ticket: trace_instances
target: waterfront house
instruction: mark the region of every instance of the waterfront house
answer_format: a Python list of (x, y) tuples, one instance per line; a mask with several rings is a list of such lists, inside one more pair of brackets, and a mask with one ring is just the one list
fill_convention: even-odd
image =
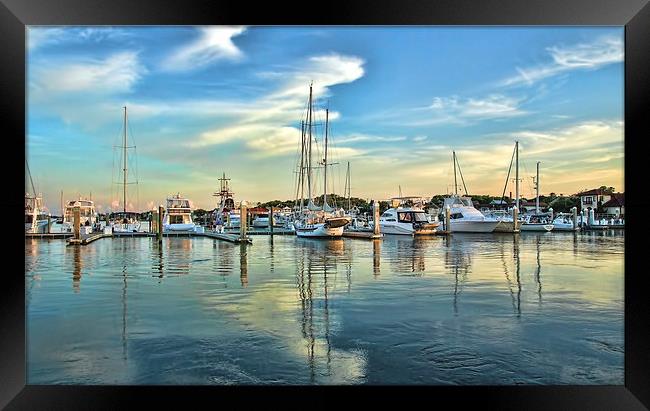
[(603, 205), (610, 200), (612, 196), (611, 192), (601, 189), (592, 189), (576, 194), (576, 196), (580, 198), (580, 210), (589, 209), (597, 209), (599, 205)]
[(619, 215), (624, 216), (624, 193), (612, 193), (610, 200), (602, 204), (603, 209), (606, 214)]

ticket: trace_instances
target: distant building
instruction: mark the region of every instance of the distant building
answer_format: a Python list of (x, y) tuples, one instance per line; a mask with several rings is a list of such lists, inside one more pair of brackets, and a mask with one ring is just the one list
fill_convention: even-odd
[[(527, 200), (524, 199), (520, 200), (520, 207), (519, 207), (521, 212), (534, 211), (536, 207), (536, 201), (534, 200)], [(540, 201), (539, 204), (539, 208), (541, 212), (543, 208), (544, 209), (547, 208), (548, 204), (544, 202)]]
[(602, 204), (604, 211), (608, 214), (619, 215), (624, 216), (624, 193), (612, 193), (610, 200)]
[(576, 196), (580, 198), (580, 210), (587, 209), (597, 209), (599, 204), (603, 204), (607, 202), (612, 198), (612, 194), (604, 190), (600, 189), (594, 189), (578, 193)]

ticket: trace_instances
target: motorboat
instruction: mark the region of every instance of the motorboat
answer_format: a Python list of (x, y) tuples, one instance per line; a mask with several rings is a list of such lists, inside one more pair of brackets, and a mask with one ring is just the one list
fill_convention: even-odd
[(380, 216), (379, 222), (381, 232), (385, 234), (404, 235), (420, 235), (435, 234), (437, 228), (440, 223), (430, 221), (425, 211), (421, 209), (411, 208), (405, 208), (399, 207), (397, 208), (391, 208), (387, 210)]
[(192, 220), (190, 202), (189, 204), (189, 199), (181, 197), (179, 193), (166, 199), (166, 207), (163, 219), (163, 231), (196, 231), (196, 226)]
[(43, 233), (47, 231), (48, 219), (49, 215), (44, 210), (41, 196), (33, 195), (26, 193), (25, 196), (25, 233)]
[(572, 218), (572, 215), (562, 214), (558, 214), (552, 222), (553, 226), (553, 231), (567, 231), (571, 232), (580, 230), (579, 224), (574, 225)]
[(520, 231), (529, 231), (548, 232), (554, 229), (554, 225), (545, 215), (533, 214), (528, 215), (524, 215), (522, 223), (520, 227)]
[(97, 221), (97, 215), (95, 209), (94, 203), (92, 200), (80, 198), (81, 199), (68, 201), (68, 202), (65, 206), (64, 218), (63, 219), (62, 231), (67, 232), (71, 232), (74, 225), (74, 211), (75, 207), (79, 207), (80, 213), (80, 226), (85, 227), (93, 227)]
[(492, 233), (501, 221), (494, 218), (487, 217), (474, 207), (472, 203), (471, 197), (463, 196), (453, 195), (444, 199), (443, 208), (450, 207), (450, 232)]
[(257, 215), (254, 219), (252, 225), (256, 228), (268, 228), (269, 226), (269, 214), (265, 213), (266, 214), (257, 214)]

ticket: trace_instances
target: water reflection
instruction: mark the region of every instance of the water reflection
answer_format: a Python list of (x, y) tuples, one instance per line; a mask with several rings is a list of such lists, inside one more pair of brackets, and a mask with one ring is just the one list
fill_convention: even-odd
[(443, 240), (443, 244), (445, 248), (445, 268), (454, 275), (454, 294), (453, 303), (454, 313), (458, 314), (458, 298), (462, 291), (462, 286), (466, 281), (471, 267), (472, 261), (471, 254), (467, 248), (468, 242), (464, 240), (462, 236), (446, 236)]
[(240, 243), (240, 274), (241, 284), (244, 288), (248, 286), (248, 259), (247, 254), (248, 252), (246, 243)]
[[(381, 247), (381, 239), (374, 239), (373, 242), (373, 272), (375, 279), (380, 273), (380, 269)], [(348, 287), (348, 293), (349, 291), (349, 285)]]
[(74, 266), (72, 279), (73, 281), (73, 289), (75, 293), (80, 293), (80, 284), (82, 264), (81, 255), (81, 246), (75, 245), (73, 248), (73, 264)]

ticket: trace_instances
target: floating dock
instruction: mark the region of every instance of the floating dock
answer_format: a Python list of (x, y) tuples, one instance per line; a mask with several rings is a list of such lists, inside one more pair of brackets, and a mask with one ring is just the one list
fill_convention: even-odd
[(72, 235), (74, 234), (67, 232), (63, 233), (25, 233), (26, 238), (50, 239), (61, 239), (70, 237), (74, 236)]

